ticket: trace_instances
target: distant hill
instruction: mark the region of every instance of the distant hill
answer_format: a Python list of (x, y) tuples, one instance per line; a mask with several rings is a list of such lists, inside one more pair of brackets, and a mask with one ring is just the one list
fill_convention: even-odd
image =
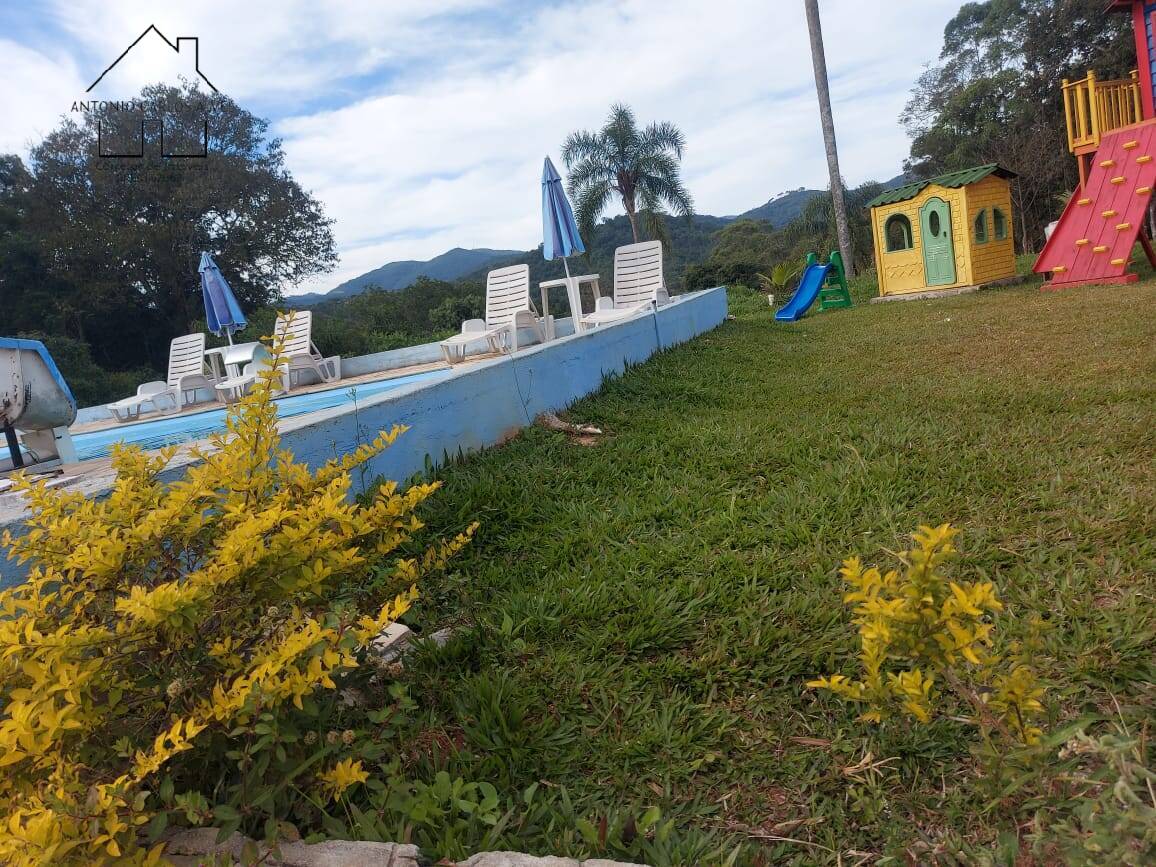
[(778, 194), (762, 205), (747, 211), (739, 215), (738, 219), (752, 219), (769, 221), (775, 228), (781, 228), (800, 216), (809, 201), (816, 196), (823, 195), (825, 191), (812, 189), (799, 188)]
[[(740, 214), (739, 219), (755, 219), (768, 221), (776, 228), (782, 228), (801, 215), (808, 202), (814, 197), (826, 194), (826, 190), (799, 188), (778, 194), (762, 205)], [(913, 181), (915, 177), (904, 173), (881, 183), (886, 190)]]
[(496, 261), (518, 255), (519, 251), (482, 248), (474, 249), (455, 248), (427, 261), (408, 260), (392, 262), (344, 282), (327, 293), (310, 293), (286, 297), (286, 303), (299, 307), (309, 306), (323, 302), (346, 298), (362, 293), (372, 285), (388, 291), (396, 291), (410, 286), (421, 276), (452, 282), (468, 274), (487, 267)]

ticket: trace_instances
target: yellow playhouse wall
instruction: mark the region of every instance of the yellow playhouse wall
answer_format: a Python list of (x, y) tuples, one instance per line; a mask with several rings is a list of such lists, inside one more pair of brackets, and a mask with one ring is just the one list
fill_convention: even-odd
[[(988, 177), (965, 188), (968, 217), (968, 239), (973, 283), (979, 284), (1014, 276), (1016, 272), (1010, 185), (1007, 180), (993, 176)], [(978, 245), (974, 239), (974, 220), (982, 209), (987, 209), (988, 242)], [(1007, 236), (1004, 240), (995, 241), (993, 208), (999, 208), (1006, 217), (1008, 229)]]
[[(969, 234), (965, 220), (967, 213), (966, 188), (950, 189), (932, 184), (911, 200), (872, 208), (872, 218), (877, 272), (881, 295), (901, 294), (969, 285), (973, 282), (971, 276)], [(954, 283), (928, 287), (925, 281), (919, 212), (928, 199), (937, 197), (948, 203), (950, 208), (957, 279)], [(911, 223), (913, 247), (905, 251), (887, 252), (884, 234), (885, 221), (895, 214), (904, 214)]]

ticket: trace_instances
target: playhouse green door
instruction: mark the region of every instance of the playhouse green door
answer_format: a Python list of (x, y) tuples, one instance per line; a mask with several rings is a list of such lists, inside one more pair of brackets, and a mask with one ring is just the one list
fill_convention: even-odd
[(920, 220), (926, 284), (931, 286), (953, 284), (956, 280), (955, 261), (951, 226), (950, 211), (948, 203), (938, 198), (930, 198), (920, 210)]

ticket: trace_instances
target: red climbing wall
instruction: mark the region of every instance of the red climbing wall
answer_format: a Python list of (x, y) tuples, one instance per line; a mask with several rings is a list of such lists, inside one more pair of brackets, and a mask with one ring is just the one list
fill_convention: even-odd
[(1156, 178), (1156, 123), (1150, 121), (1145, 124), (1117, 130), (1103, 136), (1089, 172), (1086, 186), (1077, 188), (1033, 268), (1036, 273), (1051, 274), (1050, 288), (1087, 283), (1129, 282), (1138, 278), (1126, 272), (1137, 237), (1143, 227)]

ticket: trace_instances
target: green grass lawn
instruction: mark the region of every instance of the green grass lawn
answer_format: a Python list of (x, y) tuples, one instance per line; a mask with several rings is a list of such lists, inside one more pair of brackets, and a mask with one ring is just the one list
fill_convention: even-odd
[[(805, 689), (803, 681), (820, 673), (853, 672), (854, 643), (836, 569), (849, 554), (888, 564), (918, 524), (950, 521), (963, 529), (957, 573), (995, 580), (1008, 607), (999, 624), (1003, 642), (1023, 635), (1033, 613), (1047, 619), (1046, 648), (1035, 664), (1048, 686), (1049, 730), (1081, 717), (1122, 719), (1134, 730), (1153, 721), (1156, 691), (1156, 283), (1042, 293), (1029, 286), (924, 302), (865, 305), (777, 325), (761, 295), (732, 297), (734, 320), (615, 379), (568, 414), (608, 432), (592, 447), (540, 429), (442, 471), (445, 487), (425, 516), (439, 529), (481, 520), (478, 538), (445, 578), (427, 585), (410, 621), (419, 628), (463, 627), (446, 647), (418, 652), (404, 674), (425, 718), (408, 763), (417, 776), (442, 769), (468, 780), (487, 780), (511, 798), (536, 782), (553, 818), (511, 819), (501, 843), (537, 853), (621, 853), (657, 863), (716, 863), (737, 850), (736, 863), (955, 862), (951, 852), (989, 850), (1003, 863), (1027, 848), (1034, 815), (1057, 804), (1047, 771), (1003, 795), (971, 751), (979, 739), (968, 724), (943, 718), (926, 728), (895, 721), (880, 728), (856, 721), (855, 711)], [(672, 826), (652, 839), (619, 842), (615, 828), (653, 805)], [(607, 845), (586, 843), (576, 826), (609, 817)]]

